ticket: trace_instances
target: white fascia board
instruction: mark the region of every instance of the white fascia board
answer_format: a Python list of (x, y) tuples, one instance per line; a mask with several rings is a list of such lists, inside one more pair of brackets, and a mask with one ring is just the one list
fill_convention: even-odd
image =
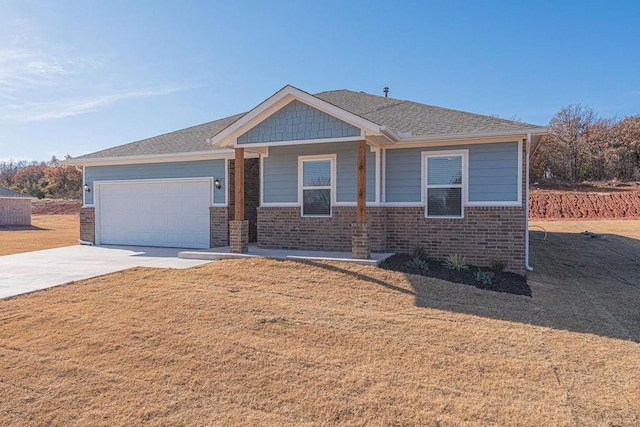
[(381, 127), (372, 122), (338, 107), (292, 86), (288, 85), (260, 104), (223, 130), (209, 140), (214, 146), (223, 147), (234, 147), (238, 137), (270, 116), (294, 100), (299, 101), (361, 129), (368, 133), (377, 135), (381, 133)]
[(528, 133), (539, 135), (543, 135), (547, 133), (547, 128), (534, 128), (484, 133), (452, 134), (444, 134), (425, 137), (418, 136), (414, 137), (399, 138), (396, 144), (388, 148), (405, 148), (409, 146), (416, 146), (421, 143), (427, 143), (433, 145), (437, 145), (442, 142), (479, 143), (492, 142), (498, 142), (497, 139), (501, 141), (519, 141), (526, 137)]
[[(97, 158), (75, 159), (68, 159), (61, 162), (63, 164), (89, 166), (116, 165), (150, 163), (163, 163), (183, 161), (209, 160), (216, 159), (226, 159), (234, 157), (234, 150), (230, 149), (221, 149), (214, 152), (210, 151), (206, 151), (186, 153), (178, 153), (154, 155), (141, 155)], [(257, 153), (246, 153), (247, 158), (259, 157)]]

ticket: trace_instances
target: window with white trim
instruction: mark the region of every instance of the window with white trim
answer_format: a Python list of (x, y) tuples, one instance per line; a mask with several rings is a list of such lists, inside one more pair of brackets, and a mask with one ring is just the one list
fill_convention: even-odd
[(461, 153), (435, 153), (425, 153), (425, 181), (426, 203), (425, 213), (427, 218), (462, 218), (463, 214), (465, 171), (465, 166), (464, 155)]
[(313, 159), (301, 159), (301, 191), (301, 202), (302, 216), (307, 216), (320, 217), (324, 216), (331, 217), (331, 211), (334, 181), (333, 172), (333, 158), (315, 158)]

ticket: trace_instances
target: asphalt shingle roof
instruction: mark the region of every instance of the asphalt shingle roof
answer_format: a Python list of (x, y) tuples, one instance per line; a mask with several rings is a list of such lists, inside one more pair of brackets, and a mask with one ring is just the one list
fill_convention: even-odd
[[(313, 96), (377, 124), (387, 126), (398, 134), (421, 137), (463, 134), (479, 134), (515, 130), (526, 128), (539, 128), (539, 126), (530, 124), (439, 107), (408, 101), (346, 90), (337, 90), (318, 93)], [(207, 141), (247, 113), (242, 113), (236, 115), (165, 134), (77, 157), (73, 159), (95, 159), (117, 157), (171, 154), (210, 151), (216, 151)]]
[(314, 96), (364, 118), (379, 125), (385, 125), (397, 132), (409, 133), (413, 136), (422, 136), (426, 137), (439, 135), (487, 133), (540, 127), (535, 125), (434, 106), (419, 103), (346, 90), (338, 90), (319, 93)]
[(0, 198), (6, 197), (15, 198), (32, 198), (34, 197), (15, 191), (10, 189), (2, 186), (0, 186)]

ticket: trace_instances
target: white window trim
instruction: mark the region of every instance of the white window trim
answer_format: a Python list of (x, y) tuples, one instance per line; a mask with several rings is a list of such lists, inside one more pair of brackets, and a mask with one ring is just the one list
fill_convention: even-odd
[[(468, 202), (468, 149), (463, 149), (459, 150), (431, 151), (422, 151), (421, 184), (421, 204), (425, 207), (424, 218), (433, 219), (463, 219), (465, 207)], [(430, 157), (448, 157), (451, 156), (462, 156), (462, 183), (454, 185), (431, 185), (427, 187), (427, 159)], [(461, 197), (461, 216), (428, 216), (428, 203), (427, 188), (461, 188), (462, 192)]]
[[(336, 168), (337, 158), (336, 154), (326, 154), (324, 155), (312, 155), (298, 156), (298, 204), (300, 208), (300, 216), (306, 218), (314, 218), (312, 217), (325, 218), (332, 217), (333, 211), (333, 206), (335, 205), (337, 192), (336, 191)], [(330, 160), (331, 178), (331, 186), (323, 187), (303, 187), (303, 163), (306, 161), (323, 161)], [(331, 199), (329, 215), (304, 215), (303, 196), (303, 189), (330, 189), (330, 195)]]

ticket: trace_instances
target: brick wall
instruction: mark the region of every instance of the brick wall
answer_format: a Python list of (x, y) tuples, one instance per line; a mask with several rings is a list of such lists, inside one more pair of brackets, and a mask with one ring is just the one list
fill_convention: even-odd
[(0, 198), (0, 225), (16, 225), (27, 226), (31, 225), (31, 199), (24, 199)]
[(508, 262), (508, 270), (523, 274), (525, 270), (524, 266), (525, 248), (525, 212), (524, 208), (490, 207), (466, 207), (463, 219), (445, 219), (425, 218), (423, 207), (386, 207), (387, 229), (387, 250), (400, 253), (410, 253), (418, 243), (425, 246), (430, 257), (442, 259), (451, 254), (462, 254), (469, 263), (477, 265), (488, 265), (492, 256), (498, 257)]
[[(508, 270), (524, 274), (525, 230), (525, 209), (520, 207), (466, 207), (463, 219), (444, 219), (424, 218), (424, 207), (369, 207), (367, 211), (371, 252), (384, 252), (411, 253), (416, 244), (423, 244), (432, 258), (442, 259), (451, 254), (463, 254), (469, 263), (477, 265), (488, 265), (492, 256), (496, 256), (508, 262)], [(332, 218), (304, 218), (300, 216), (300, 209), (296, 207), (270, 208), (260, 207), (258, 211), (258, 246), (264, 248), (352, 251), (351, 225), (356, 219), (355, 207), (334, 207)]]
[[(260, 188), (259, 190), (260, 180), (260, 164), (259, 159), (245, 159), (245, 210), (245, 220), (249, 220), (249, 242), (256, 242), (258, 233), (257, 230), (258, 216), (257, 211), (259, 204)], [(229, 198), (228, 221), (235, 220), (235, 160), (229, 160), (229, 175), (228, 179), (229, 185)]]
[(210, 248), (229, 246), (229, 208), (225, 207), (210, 207)]
[[(351, 252), (352, 248), (352, 228), (351, 224), (356, 222), (356, 207), (333, 207), (331, 218), (304, 218), (300, 216), (300, 207), (279, 207), (271, 208), (259, 207), (258, 212), (258, 246), (264, 248), (271, 248), (344, 251)], [(386, 228), (383, 208), (368, 208), (367, 212), (369, 239), (371, 251), (384, 251), (386, 242)]]
[(95, 208), (91, 207), (82, 207), (79, 212), (80, 220), (80, 240), (95, 243)]

